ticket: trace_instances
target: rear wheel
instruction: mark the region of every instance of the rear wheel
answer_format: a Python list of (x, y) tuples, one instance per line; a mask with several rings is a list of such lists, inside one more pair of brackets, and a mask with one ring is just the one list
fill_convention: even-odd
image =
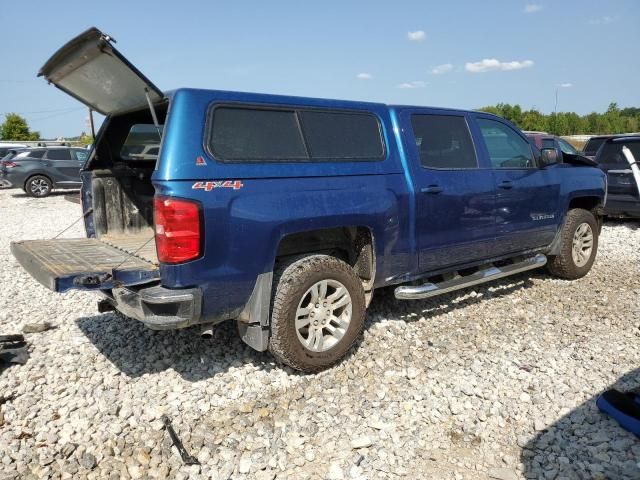
[(28, 195), (38, 198), (46, 197), (51, 193), (53, 185), (49, 178), (45, 176), (41, 175), (35, 175), (27, 180), (25, 186), (25, 190)]
[(561, 278), (570, 279), (576, 279), (585, 276), (591, 268), (595, 260), (598, 244), (598, 222), (592, 213), (583, 209), (572, 209), (567, 214), (561, 233), (561, 253), (556, 256), (550, 256), (547, 266), (550, 273)]
[(344, 357), (360, 335), (364, 324), (365, 304), (365, 296), (361, 280), (350, 266), (337, 258), (325, 255), (310, 255), (285, 262), (275, 271), (269, 350), (281, 362), (303, 372), (317, 372), (334, 364)]

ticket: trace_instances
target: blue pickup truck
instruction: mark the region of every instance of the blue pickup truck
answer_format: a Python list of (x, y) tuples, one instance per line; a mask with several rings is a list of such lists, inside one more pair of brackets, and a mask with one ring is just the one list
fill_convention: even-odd
[[(422, 299), (546, 265), (551, 274), (571, 280), (587, 275), (595, 259), (606, 192), (604, 172), (579, 162), (557, 162), (558, 151), (538, 151), (516, 127), (501, 118), (481, 112), (185, 88), (166, 93), (158, 89), (114, 48), (110, 37), (92, 28), (59, 49), (39, 71), (45, 79), (106, 117), (83, 171), (81, 194), (87, 238), (19, 241), (11, 244), (13, 255), (34, 278), (54, 291), (95, 290), (102, 294), (99, 311), (116, 310), (155, 329), (173, 329), (197, 325), (206, 336), (217, 322), (235, 320), (242, 339), (258, 351), (268, 350), (280, 361), (306, 373), (321, 370), (341, 360), (362, 332), (366, 309), (376, 288), (394, 286), (399, 300)], [(160, 145), (157, 156), (131, 154), (145, 150), (144, 145)]]

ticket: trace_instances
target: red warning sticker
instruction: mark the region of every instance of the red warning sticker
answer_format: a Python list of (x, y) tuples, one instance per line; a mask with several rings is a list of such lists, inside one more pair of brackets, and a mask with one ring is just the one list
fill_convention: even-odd
[(196, 159), (196, 163), (195, 161), (196, 166), (206, 166), (207, 164), (205, 160), (202, 156), (198, 156)]
[(235, 190), (239, 190), (244, 186), (240, 180), (228, 180), (226, 181), (214, 181), (200, 182), (196, 182), (192, 185), (192, 189), (198, 190), (199, 189), (204, 190), (208, 192), (214, 189), (219, 188), (231, 188)]

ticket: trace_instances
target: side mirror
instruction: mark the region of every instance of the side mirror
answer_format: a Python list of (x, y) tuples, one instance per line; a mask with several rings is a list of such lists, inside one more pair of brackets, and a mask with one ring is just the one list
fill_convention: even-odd
[(540, 150), (542, 167), (550, 166), (559, 162), (560, 157), (557, 149), (553, 148), (544, 148)]

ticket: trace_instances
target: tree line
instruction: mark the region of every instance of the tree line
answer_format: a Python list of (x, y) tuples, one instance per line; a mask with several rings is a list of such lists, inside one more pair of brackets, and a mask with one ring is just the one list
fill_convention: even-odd
[(594, 112), (581, 116), (573, 112), (560, 112), (548, 114), (544, 114), (537, 110), (533, 109), (523, 111), (518, 104), (512, 105), (505, 103), (498, 103), (497, 105), (484, 107), (478, 110), (498, 115), (512, 122), (523, 130), (544, 131), (558, 135), (597, 134), (629, 133), (640, 131), (640, 108), (632, 107), (620, 109), (616, 103), (611, 103), (605, 113)]

